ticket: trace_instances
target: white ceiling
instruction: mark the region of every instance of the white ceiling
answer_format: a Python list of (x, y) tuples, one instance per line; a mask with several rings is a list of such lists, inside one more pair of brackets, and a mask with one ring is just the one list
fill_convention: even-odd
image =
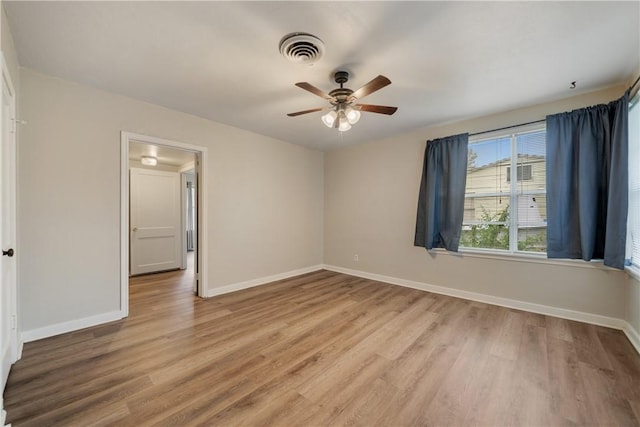
[[(325, 149), (377, 139), (435, 124), (488, 114), (562, 98), (629, 80), (640, 65), (640, 2), (271, 2), (5, 2), (21, 65), (38, 71), (175, 109), (294, 143)], [(340, 68), (350, 71), (353, 79), (345, 86), (355, 89), (379, 74), (389, 77), (393, 84), (365, 98), (364, 103), (398, 106), (398, 112), (393, 117), (364, 112), (361, 121), (345, 134), (323, 126), (320, 112), (292, 118), (285, 113), (324, 106), (324, 100), (294, 86), (295, 82), (306, 81), (326, 91), (335, 87), (331, 74)], [(302, 31), (317, 35), (326, 43), (325, 57), (313, 66), (294, 64), (279, 56), (278, 43), (285, 34)], [(577, 81), (577, 89), (568, 89), (571, 81)]]

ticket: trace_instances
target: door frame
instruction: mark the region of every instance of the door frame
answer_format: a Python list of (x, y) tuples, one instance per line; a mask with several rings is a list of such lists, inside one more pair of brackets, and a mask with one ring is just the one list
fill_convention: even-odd
[[(3, 180), (8, 178), (8, 183), (6, 187), (3, 185), (0, 191), (8, 190), (7, 196), (11, 206), (7, 208), (2, 205), (3, 213), (10, 216), (10, 222), (9, 239), (13, 248), (16, 252), (16, 256), (9, 266), (11, 270), (10, 275), (13, 279), (9, 289), (10, 301), (10, 314), (11, 324), (9, 340), (11, 365), (21, 358), (22, 345), (19, 341), (18, 332), (19, 325), (17, 296), (18, 292), (18, 279), (17, 258), (20, 254), (17, 239), (17, 128), (18, 122), (16, 116), (16, 93), (4, 54), (0, 50), (0, 75), (6, 84), (11, 96), (10, 105), (10, 139), (6, 142), (2, 137), (4, 130), (0, 119), (0, 144), (2, 166), (1, 171)], [(6, 414), (4, 410), (2, 393), (6, 384), (2, 381), (0, 393), (0, 425), (4, 425)], [(4, 114), (2, 101), (0, 103), (0, 118)], [(8, 162), (5, 158), (5, 153), (10, 155)], [(0, 194), (0, 198), (4, 199), (5, 194)], [(4, 328), (0, 328), (0, 335), (4, 329)]]
[(121, 294), (120, 309), (122, 317), (127, 317), (129, 310), (129, 211), (129, 149), (130, 141), (134, 141), (195, 152), (197, 156), (196, 165), (196, 172), (198, 179), (198, 238), (197, 261), (198, 267), (197, 278), (197, 295), (204, 298), (208, 292), (207, 270), (208, 249), (206, 212), (207, 204), (207, 180), (208, 174), (207, 147), (164, 139), (130, 132), (121, 131), (121, 222), (120, 227), (121, 239)]
[[(16, 94), (4, 55), (0, 52), (1, 56), (2, 76), (11, 94), (11, 101), (10, 112), (12, 124), (11, 138), (9, 142), (11, 145), (10, 150), (11, 158), (9, 171), (2, 170), (4, 179), (8, 174), (10, 179), (8, 196), (12, 206), (9, 212), (12, 218), (12, 230), (10, 230), (12, 245), (17, 253), (17, 185), (17, 132), (18, 122), (16, 116)], [(16, 262), (11, 263), (12, 275), (14, 279), (12, 294), (12, 314), (15, 318), (11, 335), (12, 353), (13, 363), (21, 358), (21, 347), (18, 341), (18, 314), (17, 293), (18, 287), (17, 262), (17, 258), (13, 258)], [(3, 167), (7, 164), (3, 159)]]
[[(182, 230), (186, 230), (187, 226), (187, 202), (188, 198), (187, 189), (187, 183), (188, 181), (187, 176), (192, 170), (195, 176), (195, 162), (193, 162), (180, 169), (181, 193), (181, 226)], [(182, 244), (181, 269), (186, 269), (188, 264), (187, 255), (187, 238), (186, 233), (183, 233), (182, 238)], [(194, 224), (196, 229), (196, 250), (197, 248), (197, 224)], [(196, 210), (196, 214), (198, 210), (197, 201), (194, 201)], [(197, 288), (193, 291), (197, 293)]]

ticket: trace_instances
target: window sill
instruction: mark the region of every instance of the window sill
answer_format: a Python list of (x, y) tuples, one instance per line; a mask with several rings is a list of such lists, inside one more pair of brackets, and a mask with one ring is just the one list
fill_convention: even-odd
[(448, 251), (441, 248), (436, 248), (429, 251), (438, 254), (447, 254), (445, 255), (461, 258), (480, 258), (498, 260), (554, 265), (583, 268), (591, 268), (614, 271), (622, 271), (604, 265), (601, 260), (587, 261), (576, 259), (548, 259), (545, 254), (527, 253), (520, 253), (500, 252), (488, 250), (461, 248), (458, 253)]
[(630, 266), (626, 266), (625, 268), (625, 272), (629, 275), (629, 277), (634, 279), (638, 281), (640, 281), (640, 268), (634, 265)]

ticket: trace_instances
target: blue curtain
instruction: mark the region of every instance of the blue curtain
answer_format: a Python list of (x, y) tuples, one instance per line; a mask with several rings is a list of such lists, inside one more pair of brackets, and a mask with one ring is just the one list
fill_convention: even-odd
[(606, 105), (599, 105), (559, 114), (547, 116), (547, 167), (546, 171), (547, 187), (547, 254), (549, 258), (603, 259), (605, 265), (620, 269), (624, 268), (628, 203), (628, 92), (623, 97)]
[(467, 166), (468, 133), (459, 135), (427, 141), (419, 197), (414, 245), (429, 249), (441, 247), (451, 251), (458, 252), (464, 209), (464, 201)]

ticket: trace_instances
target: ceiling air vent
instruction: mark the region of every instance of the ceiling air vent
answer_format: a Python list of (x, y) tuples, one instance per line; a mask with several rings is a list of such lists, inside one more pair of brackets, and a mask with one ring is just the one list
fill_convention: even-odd
[(303, 64), (312, 65), (321, 59), (324, 53), (324, 43), (317, 37), (311, 34), (298, 32), (286, 35), (280, 42), (279, 47), (280, 53), (287, 59), (292, 62)]

